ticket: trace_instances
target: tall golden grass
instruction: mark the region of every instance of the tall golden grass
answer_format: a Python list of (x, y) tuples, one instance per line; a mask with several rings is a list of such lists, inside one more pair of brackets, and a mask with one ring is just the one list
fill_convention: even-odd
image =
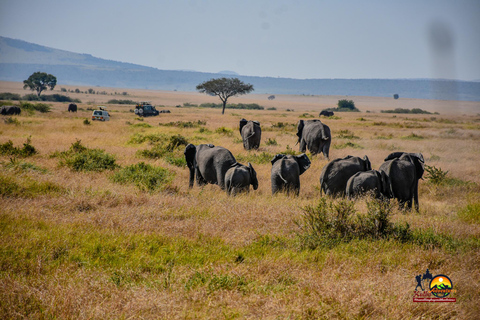
[[(402, 243), (391, 240), (358, 240), (312, 250), (300, 248), (297, 240), (298, 224), (305, 206), (319, 203), (319, 174), (327, 162), (322, 155), (311, 158), (312, 165), (301, 178), (300, 196), (271, 195), (269, 162), (255, 160), (291, 149), (298, 151), (294, 126), (305, 112), (317, 118), (321, 109), (335, 106), (338, 97), (277, 96), (273, 101), (261, 94), (232, 99), (232, 103), (255, 103), (278, 110), (251, 111), (227, 109), (223, 117), (218, 109), (175, 108), (184, 103), (217, 102), (215, 98), (193, 93), (101, 88), (113, 93), (127, 91), (131, 100), (149, 100), (158, 105), (163, 105), (172, 112), (140, 121), (129, 110), (132, 106), (108, 105), (112, 120), (84, 125), (83, 120), (92, 116), (87, 109), (119, 96), (71, 94), (82, 100), (77, 113), (67, 113), (67, 104), (53, 103), (51, 113), (15, 116), (21, 125), (6, 124), (0, 118), (0, 145), (10, 140), (21, 147), (28, 137), (39, 153), (33, 157), (13, 159), (0, 155), (0, 178), (20, 185), (20, 195), (0, 197), (0, 318), (58, 319), (177, 318), (195, 319), (276, 318), (312, 319), (319, 318), (445, 318), (475, 319), (479, 313), (480, 241), (479, 199), (480, 103), (353, 97), (361, 113), (337, 113), (338, 119), (322, 119), (332, 130), (331, 158), (368, 155), (376, 170), (392, 151), (422, 152), (427, 164), (445, 170), (457, 183), (433, 186), (427, 179), (420, 181), (420, 212), (393, 211), (392, 221), (410, 224), (412, 230), (425, 235), (424, 243)], [(147, 142), (137, 144), (128, 142), (136, 134), (180, 134), (193, 143), (211, 143), (228, 148), (238, 159), (249, 159), (257, 172), (259, 189), (232, 198), (215, 185), (188, 189), (188, 169), (170, 164), (164, 158), (150, 159), (140, 157), (136, 151), (151, 147)], [(166, 168), (175, 174), (172, 186), (164, 191), (144, 192), (134, 186), (114, 183), (109, 177), (113, 172), (75, 172), (64, 166), (51, 154), (67, 150), (77, 139), (87, 148), (99, 148), (116, 157), (117, 164), (124, 167), (141, 161)], [(434, 274), (447, 274), (455, 284), (457, 303), (412, 303), (416, 276), (427, 268)], [(244, 151), (237, 125), (242, 118), (260, 121), (263, 130), (260, 150)], [(399, 107), (418, 108), (441, 112), (437, 115), (404, 115), (382, 114), (379, 110)], [(175, 121), (193, 121), (206, 120), (205, 130), (158, 125)], [(54, 184), (58, 189), (21, 194), (33, 182)], [(1, 91), (25, 93), (19, 83), (1, 83)], [(355, 202), (358, 212), (366, 212), (365, 202), (361, 199)], [(459, 104), (468, 115), (451, 115)], [(215, 133), (220, 126), (232, 130), (231, 134)], [(22, 167), (18, 163), (28, 163), (48, 171)], [(280, 122), (291, 124), (282, 129), (271, 126)], [(267, 139), (276, 140), (276, 145), (265, 145)], [(357, 138), (345, 138), (346, 129)], [(134, 126), (145, 122), (152, 127)]]

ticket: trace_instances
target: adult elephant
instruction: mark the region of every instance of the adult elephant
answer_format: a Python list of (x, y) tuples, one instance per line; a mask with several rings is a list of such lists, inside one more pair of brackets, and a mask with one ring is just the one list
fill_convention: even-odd
[(300, 175), (304, 173), (310, 166), (311, 162), (306, 154), (302, 154), (297, 156), (281, 154), (277, 154), (271, 161), (272, 165), (271, 174), (272, 195), (280, 191), (285, 191), (288, 193), (292, 192), (298, 196), (300, 189)]
[(253, 120), (248, 121), (245, 119), (241, 119), (239, 129), (240, 127), (240, 133), (242, 137), (245, 150), (257, 149), (259, 148), (261, 139), (261, 129), (259, 121), (251, 121)]
[(388, 176), (383, 172), (375, 170), (370, 170), (368, 171), (362, 171), (358, 172), (348, 179), (346, 189), (346, 196), (350, 199), (364, 194), (370, 192), (377, 198), (392, 198), (391, 185)]
[(239, 163), (235, 163), (225, 174), (225, 188), (228, 195), (235, 195), (240, 192), (248, 192), (251, 184), (253, 188), (256, 191), (258, 187), (258, 182), (256, 172), (253, 167), (249, 162), (247, 167)]
[(349, 155), (345, 157), (333, 160), (326, 165), (322, 170), (320, 177), (320, 181), (321, 191), (325, 192), (326, 195), (339, 196), (344, 196), (345, 194), (347, 183), (350, 178), (351, 177), (358, 172), (371, 170), (371, 164), (366, 154), (363, 159)]
[(184, 155), (190, 172), (189, 187), (192, 188), (194, 183), (195, 175), (198, 186), (206, 185), (207, 183), (219, 185), (223, 190), (225, 187), (225, 174), (236, 162), (235, 158), (230, 151), (225, 148), (217, 146), (217, 147), (212, 144), (201, 144), (197, 146), (192, 144), (188, 144), (185, 149)]
[(68, 112), (77, 112), (77, 105), (73, 103), (72, 103), (70, 104), (69, 104), (68, 108)]
[(424, 171), (424, 156), (420, 153), (394, 152), (387, 156), (384, 163), (380, 166), (379, 170), (386, 173), (390, 181), (393, 198), (396, 198), (404, 208), (405, 203), (410, 210), (414, 201), (415, 203), (415, 209), (419, 211), (418, 190), (418, 180), (422, 178)]
[(1, 111), (0, 109), (0, 114), (5, 115), (18, 115), (22, 112), (21, 111), (20, 107), (16, 106), (2, 106)]
[(334, 112), (333, 111), (323, 110), (322, 110), (319, 115), (320, 116), (330, 117), (334, 115)]
[(318, 153), (323, 152), (324, 156), (329, 160), (329, 152), (331, 141), (331, 135), (330, 128), (319, 120), (300, 120), (297, 126), (297, 133), (298, 139), (297, 143), (300, 143), (299, 151), (304, 153), (308, 147), (308, 149), (312, 155), (316, 155)]

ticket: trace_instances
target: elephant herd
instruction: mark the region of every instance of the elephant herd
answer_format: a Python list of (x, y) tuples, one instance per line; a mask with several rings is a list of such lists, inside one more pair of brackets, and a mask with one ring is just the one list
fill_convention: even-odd
[[(376, 198), (396, 198), (402, 206), (407, 206), (410, 210), (414, 201), (416, 210), (419, 210), (418, 197), (418, 180), (422, 178), (424, 171), (424, 159), (421, 153), (394, 152), (387, 156), (378, 170), (372, 170), (371, 163), (367, 156), (361, 157), (348, 156), (330, 161), (323, 169), (320, 176), (320, 184), (321, 192), (331, 196), (345, 196), (353, 198), (371, 191)], [(251, 164), (244, 165), (237, 162), (232, 153), (225, 148), (208, 144), (194, 145), (190, 144), (185, 147), (184, 155), (190, 172), (189, 187), (193, 188), (195, 179), (200, 187), (208, 183), (218, 185), (230, 195), (248, 191), (251, 184), (255, 191), (259, 186), (256, 172)], [(271, 161), (271, 182), (272, 194), (283, 192), (299, 195), (300, 189), (300, 177), (312, 164), (305, 152), (307, 148), (314, 155), (322, 152), (328, 160), (331, 141), (331, 133), (329, 127), (318, 120), (300, 120), (297, 127), (298, 144), (299, 142), (301, 155), (276, 154)], [(242, 119), (240, 123), (240, 132), (243, 139), (244, 148), (248, 150), (258, 148), (260, 144), (261, 130), (259, 122)]]
[(2, 106), (0, 109), (0, 114), (3, 115), (18, 115), (22, 112), (21, 111), (20, 107), (16, 106)]

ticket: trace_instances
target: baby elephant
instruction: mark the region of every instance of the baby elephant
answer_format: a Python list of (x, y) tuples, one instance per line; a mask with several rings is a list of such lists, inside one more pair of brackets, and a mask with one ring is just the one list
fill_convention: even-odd
[(280, 191), (286, 191), (287, 193), (294, 192), (295, 195), (299, 196), (300, 186), (300, 175), (304, 173), (310, 166), (311, 162), (305, 153), (297, 156), (280, 154), (277, 154), (271, 161), (272, 164), (271, 175), (272, 195)]
[(351, 177), (347, 180), (346, 193), (347, 197), (350, 199), (368, 192), (373, 192), (373, 195), (377, 198), (392, 198), (392, 194), (388, 177), (385, 173), (375, 170), (370, 170), (368, 171), (362, 171), (358, 172)]
[(239, 192), (249, 192), (249, 186), (252, 185), (254, 190), (257, 190), (258, 186), (258, 182), (256, 172), (250, 163), (246, 166), (238, 163), (234, 163), (227, 171), (225, 175), (225, 188), (228, 195), (235, 195)]

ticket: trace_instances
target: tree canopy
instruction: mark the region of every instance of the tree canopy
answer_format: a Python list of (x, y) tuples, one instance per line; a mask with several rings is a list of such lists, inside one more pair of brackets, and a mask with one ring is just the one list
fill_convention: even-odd
[(222, 114), (224, 114), (225, 109), (228, 98), (249, 93), (254, 90), (253, 85), (244, 83), (237, 78), (218, 78), (209, 80), (197, 85), (196, 89), (200, 92), (218, 96), (221, 100), (223, 104)]
[(23, 81), (24, 85), (24, 89), (28, 88), (33, 91), (36, 91), (38, 96), (40, 96), (41, 92), (48, 89), (49, 87), (52, 91), (53, 90), (57, 83), (57, 81), (56, 77), (50, 74), (48, 74), (44, 72), (34, 72), (28, 79)]

